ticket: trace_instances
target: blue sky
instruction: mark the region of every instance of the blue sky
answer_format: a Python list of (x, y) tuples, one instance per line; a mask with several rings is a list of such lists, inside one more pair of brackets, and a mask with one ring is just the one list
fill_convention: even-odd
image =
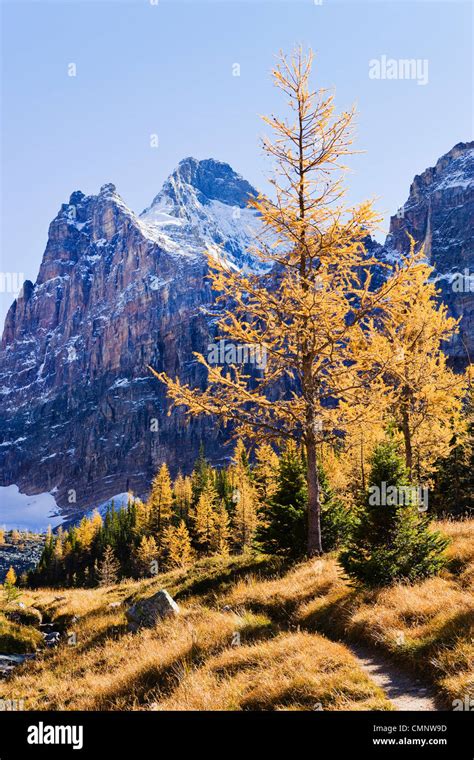
[[(463, 2), (351, 2), (296, 0), (291, 2), (158, 0), (59, 2), (2, 2), (2, 161), (1, 165), (2, 221), (0, 272), (21, 272), (34, 281), (45, 245), (49, 223), (74, 189), (94, 194), (104, 182), (113, 182), (128, 205), (138, 212), (148, 205), (178, 161), (187, 156), (225, 160), (256, 186), (266, 190), (265, 171), (270, 168), (263, 158), (258, 139), (266, 131), (258, 114), (284, 111), (286, 105), (271, 83), (270, 70), (277, 50), (289, 51), (298, 43), (312, 47), (316, 54), (314, 84), (335, 87), (338, 110), (356, 102), (359, 111), (357, 148), (366, 152), (352, 159), (349, 179), (351, 201), (377, 196), (376, 208), (387, 218), (406, 200), (411, 180), (455, 144), (472, 138), (472, 6)], [(412, 81), (369, 79), (369, 60), (382, 57), (428, 59), (429, 80), (425, 86)], [(0, 293), (0, 321), (12, 300), (12, 295)], [(159, 148), (150, 147), (151, 134), (158, 134)], [(76, 64), (76, 77), (68, 76), (68, 64)], [(240, 77), (231, 75), (234, 63), (240, 64)]]

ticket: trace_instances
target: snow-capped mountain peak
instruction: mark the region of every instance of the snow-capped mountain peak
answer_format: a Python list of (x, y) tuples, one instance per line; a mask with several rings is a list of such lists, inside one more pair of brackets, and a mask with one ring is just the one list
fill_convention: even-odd
[(153, 239), (164, 235), (180, 246), (183, 251), (188, 251), (190, 246), (197, 252), (222, 250), (234, 265), (249, 268), (258, 268), (258, 263), (248, 250), (261, 228), (261, 223), (257, 212), (247, 206), (249, 199), (257, 194), (256, 190), (227, 164), (213, 159), (198, 160), (190, 157), (182, 160), (165, 182), (161, 191), (154, 199), (150, 207), (144, 210), (139, 218), (145, 232)]

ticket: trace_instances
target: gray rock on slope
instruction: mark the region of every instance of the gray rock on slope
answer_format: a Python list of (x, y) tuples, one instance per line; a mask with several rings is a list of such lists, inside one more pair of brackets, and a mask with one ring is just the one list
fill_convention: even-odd
[(126, 611), (126, 617), (128, 621), (129, 630), (135, 632), (141, 627), (154, 627), (159, 621), (168, 617), (178, 615), (180, 611), (179, 607), (166, 590), (162, 589), (149, 598), (139, 600)]

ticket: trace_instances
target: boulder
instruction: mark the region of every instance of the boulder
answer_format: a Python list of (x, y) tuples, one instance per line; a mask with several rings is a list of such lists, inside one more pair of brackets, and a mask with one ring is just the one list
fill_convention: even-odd
[(129, 630), (135, 631), (142, 627), (153, 627), (162, 619), (179, 614), (179, 607), (166, 590), (162, 589), (151, 597), (144, 599), (140, 599), (125, 612)]
[(58, 645), (60, 642), (61, 635), (58, 631), (54, 631), (49, 633), (44, 634), (45, 642), (46, 646), (50, 647), (54, 647)]

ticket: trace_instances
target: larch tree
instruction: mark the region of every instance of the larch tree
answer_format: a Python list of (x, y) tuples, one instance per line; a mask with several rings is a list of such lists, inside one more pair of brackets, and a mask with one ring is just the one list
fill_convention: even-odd
[(239, 551), (243, 551), (253, 543), (258, 523), (257, 505), (258, 501), (256, 490), (252, 481), (247, 452), (242, 440), (238, 438), (233, 455), (233, 462), (229, 470), (229, 478), (232, 489), (232, 499), (234, 506), (232, 517), (232, 534), (233, 542)]
[(5, 584), (15, 585), (17, 578), (14, 568), (11, 565), (5, 576)]
[(116, 558), (113, 550), (111, 546), (107, 544), (102, 559), (98, 566), (97, 575), (99, 586), (104, 586), (111, 585), (117, 582), (119, 569), (119, 563)]
[(208, 553), (211, 549), (211, 544), (215, 526), (217, 499), (217, 493), (212, 486), (208, 486), (200, 495), (194, 513), (194, 529), (199, 545)]
[(190, 511), (192, 500), (192, 485), (191, 478), (188, 476), (183, 477), (181, 473), (179, 473), (173, 485), (173, 490), (175, 502), (175, 511), (177, 516), (188, 524)]
[(229, 515), (222, 501), (221, 501), (216, 508), (210, 546), (212, 552), (219, 555), (227, 555), (229, 552), (229, 540), (231, 535)]
[(13, 529), (11, 533), (11, 543), (13, 544), (17, 544), (20, 542), (21, 538), (20, 532), (16, 529)]
[(149, 503), (136, 498), (134, 501), (135, 519), (134, 532), (136, 536), (141, 537), (149, 531), (150, 525), (150, 519), (151, 509)]
[(13, 567), (11, 565), (5, 576), (3, 587), (3, 596), (6, 604), (10, 604), (16, 601), (20, 597), (21, 593), (16, 584), (17, 580), (17, 576)]
[(256, 448), (255, 457), (256, 461), (254, 471), (257, 492), (261, 501), (261, 506), (266, 504), (276, 491), (278, 478), (279, 460), (277, 455), (271, 445), (263, 443)]
[[(443, 347), (456, 332), (458, 324), (454, 318), (448, 316), (448, 308), (437, 299), (439, 293), (434, 282), (429, 281), (434, 269), (422, 258), (424, 249), (420, 249), (420, 256), (411, 270), (411, 277), (404, 279), (400, 286), (400, 298), (393, 308), (394, 321), (385, 323), (381, 340), (387, 343), (391, 360), (384, 377), (390, 393), (389, 399), (390, 411), (403, 438), (405, 463), (412, 480), (420, 480), (429, 473), (436, 459), (449, 454), (454, 433), (459, 428), (463, 402), (467, 388), (466, 376), (454, 373), (448, 366)], [(411, 254), (409, 258), (413, 262), (415, 242), (411, 237), (410, 244)]]
[(94, 533), (95, 534), (101, 529), (103, 525), (103, 521), (101, 516), (98, 510), (96, 508), (93, 512), (91, 519), (91, 522)]
[(76, 538), (83, 552), (87, 553), (90, 550), (93, 539), (102, 526), (102, 519), (96, 510), (91, 518), (84, 517), (76, 528)]
[(160, 548), (162, 533), (169, 523), (172, 513), (172, 504), (173, 500), (171, 480), (167, 466), (164, 462), (153, 479), (151, 491), (148, 501), (148, 505), (150, 510), (150, 527), (152, 531), (156, 536), (158, 545)]
[(232, 517), (232, 534), (234, 543), (239, 550), (243, 551), (252, 545), (258, 525), (257, 502), (257, 496), (255, 490), (248, 477), (244, 476), (240, 480), (234, 492), (234, 511)]
[(185, 520), (181, 520), (178, 526), (170, 526), (166, 529), (164, 539), (164, 546), (167, 556), (167, 562), (170, 567), (186, 567), (191, 563), (193, 554), (191, 544), (191, 540), (189, 532), (184, 521)]
[(158, 562), (158, 548), (155, 540), (153, 536), (149, 536), (143, 535), (136, 550), (135, 557), (135, 565), (140, 576), (145, 577), (152, 575), (153, 562)]
[[(307, 518), (307, 552), (310, 557), (322, 553), (320, 516), (321, 498), (318, 471), (318, 443), (338, 435), (350, 421), (350, 404), (375, 376), (371, 336), (390, 315), (390, 308), (402, 272), (376, 285), (372, 274), (377, 263), (367, 251), (363, 242), (379, 220), (368, 201), (352, 207), (344, 200), (345, 157), (355, 151), (351, 150), (355, 109), (336, 114), (333, 93), (309, 87), (313, 56), (298, 50), (289, 58), (282, 55), (273, 72), (275, 86), (281, 90), (290, 109), (290, 118), (264, 117), (275, 137), (264, 140), (263, 149), (274, 165), (272, 198), (260, 195), (249, 203), (260, 215), (263, 230), (252, 252), (261, 262), (260, 273), (235, 270), (223, 255), (209, 256), (212, 287), (223, 307), (218, 323), (220, 334), (235, 345), (255, 345), (266, 358), (265, 367), (251, 379), (245, 366), (237, 364), (222, 366), (211, 364), (199, 353), (196, 358), (207, 370), (207, 388), (192, 388), (150, 368), (166, 386), (172, 403), (185, 406), (188, 415), (209, 414), (234, 424), (241, 435), (260, 442), (295, 440), (304, 444), (308, 493)], [(338, 401), (346, 401), (343, 419), (339, 413)], [(283, 387), (290, 389), (285, 393), (275, 391)], [(268, 273), (260, 274), (265, 264)]]

